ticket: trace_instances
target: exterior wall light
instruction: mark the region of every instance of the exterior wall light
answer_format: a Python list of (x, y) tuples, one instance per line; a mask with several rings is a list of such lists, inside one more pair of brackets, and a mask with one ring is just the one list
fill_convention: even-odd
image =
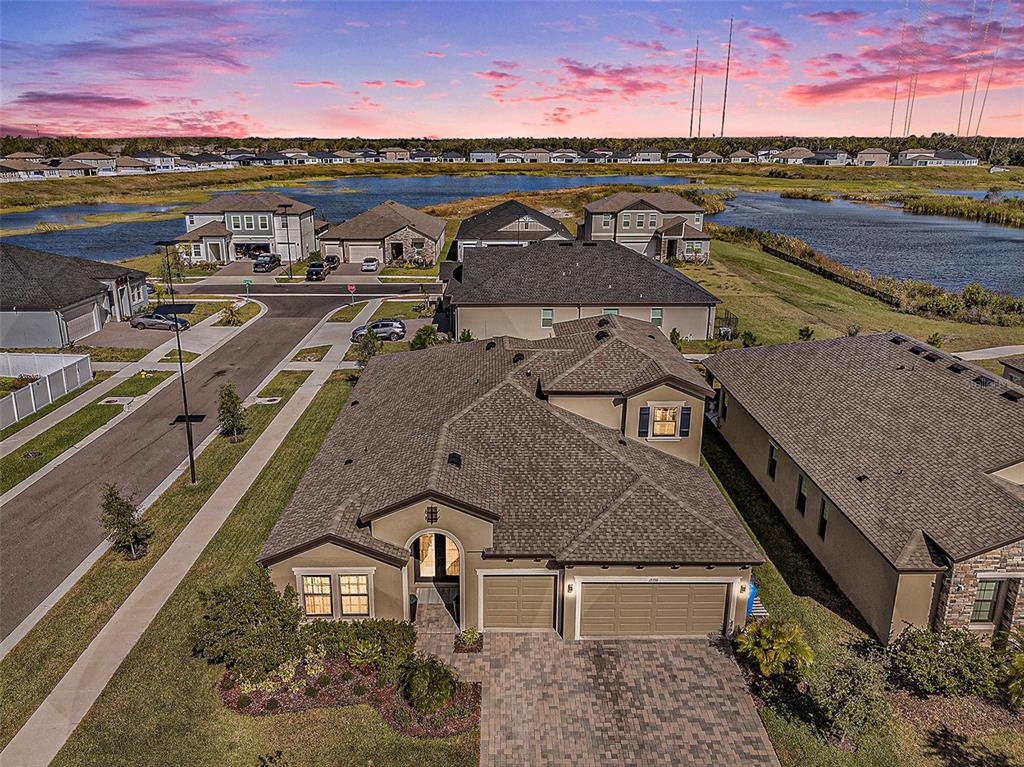
[(573, 591), (573, 583), (568, 581), (567, 586), (567, 593), (572, 595)]

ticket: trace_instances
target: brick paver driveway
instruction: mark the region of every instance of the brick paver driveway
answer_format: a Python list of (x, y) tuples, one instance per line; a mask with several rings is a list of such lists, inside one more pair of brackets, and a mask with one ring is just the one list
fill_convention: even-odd
[(481, 766), (489, 767), (558, 765), (629, 766), (687, 765), (740, 767), (777, 766), (778, 761), (733, 660), (705, 640), (584, 641), (568, 642), (553, 634), (487, 634), (483, 653), (476, 655), (450, 655), (451, 634), (433, 637), (421, 636), (421, 648), (448, 658), (464, 678), (483, 683), (483, 708), (481, 722)]

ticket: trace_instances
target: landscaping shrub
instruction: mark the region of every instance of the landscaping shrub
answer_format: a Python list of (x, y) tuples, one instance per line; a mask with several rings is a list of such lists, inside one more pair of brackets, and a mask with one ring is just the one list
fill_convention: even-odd
[(759, 622), (750, 620), (737, 638), (737, 650), (757, 666), (760, 673), (766, 678), (777, 677), (801, 677), (813, 662), (815, 654), (805, 639), (803, 628), (794, 622), (768, 618)]
[(235, 677), (251, 682), (260, 682), (285, 663), (300, 656), (302, 650), (299, 640), (298, 625), (304, 614), (290, 586), (283, 595), (277, 591), (264, 567), (252, 566), (236, 579), (199, 595), (203, 610), (202, 616), (191, 628), (191, 639), (195, 652), (211, 662), (225, 664)]
[(379, 354), (383, 349), (383, 343), (374, 330), (369, 330), (357, 343), (356, 348), (356, 352), (359, 364), (364, 368), (371, 358)]
[(848, 737), (862, 734), (885, 719), (890, 712), (885, 690), (884, 665), (879, 658), (843, 654), (836, 663), (822, 670), (815, 682), (811, 692), (826, 727), (834, 734), (840, 737)]
[(349, 671), (344, 671), (341, 675), (342, 681), (349, 681), (354, 677), (353, 672)]
[(442, 344), (444, 342), (438, 333), (436, 326), (432, 325), (427, 325), (418, 329), (414, 336), (410, 342), (410, 350), (417, 350), (424, 349)]
[(305, 695), (311, 698), (315, 697), (318, 693), (317, 687), (313, 686), (307, 686), (305, 689)]
[(251, 696), (243, 693), (238, 697), (237, 701), (237, 705), (241, 708), (247, 707), (251, 704), (252, 700)]
[(381, 661), (383, 654), (382, 646), (379, 640), (371, 638), (361, 638), (354, 641), (349, 647), (347, 656), (350, 664), (366, 672), (376, 668)]
[(330, 684), (331, 680), (331, 676), (326, 673), (321, 673), (317, 678), (317, 684), (322, 688), (326, 687)]
[(265, 706), (266, 710), (271, 711), (275, 710), (280, 707), (280, 703), (277, 698), (271, 697), (266, 701)]
[(1001, 675), (1002, 654), (982, 644), (980, 638), (966, 629), (941, 628), (937, 630), (921, 629), (911, 627), (903, 632), (890, 650), (889, 667), (897, 681), (920, 694), (935, 694), (955, 697), (977, 695), (988, 698), (995, 697), (998, 691), (998, 681)]
[(353, 687), (353, 692), (355, 696), (360, 697), (366, 693), (367, 689), (363, 684), (358, 684)]
[(468, 647), (474, 646), (481, 636), (480, 630), (476, 626), (471, 626), (461, 632), (458, 637), (460, 642), (465, 646)]
[(1007, 698), (1010, 703), (1015, 706), (1024, 706), (1024, 652), (1011, 655), (1007, 665), (1006, 677), (1007, 687)]
[(379, 656), (373, 662), (379, 678), (387, 685), (396, 684), (399, 680), (402, 667), (414, 654), (416, 639), (415, 629), (409, 623), (388, 619), (367, 619), (352, 624), (355, 640), (370, 640), (379, 647)]
[(433, 713), (449, 702), (456, 692), (458, 681), (455, 671), (439, 658), (432, 656), (426, 657), (415, 657), (408, 661), (403, 669), (401, 684), (403, 695), (413, 708), (421, 714)]

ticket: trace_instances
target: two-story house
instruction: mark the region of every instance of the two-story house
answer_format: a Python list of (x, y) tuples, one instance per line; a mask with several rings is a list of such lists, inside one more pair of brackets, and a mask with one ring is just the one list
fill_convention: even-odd
[(861, 150), (857, 153), (854, 162), (855, 165), (865, 167), (881, 167), (890, 165), (890, 153), (882, 148), (874, 147)]
[(180, 256), (190, 263), (205, 262), (224, 264), (241, 257), (252, 257), (262, 253), (278, 253), (285, 263), (299, 261), (318, 249), (313, 207), (275, 192), (257, 192), (219, 195), (185, 212), (186, 232), (175, 238)]
[(657, 164), (663, 162), (663, 157), (661, 151), (653, 147), (645, 147), (633, 152), (631, 156), (631, 162), (638, 164)]
[(455, 245), (459, 261), (467, 247), (510, 246), (524, 246), (543, 240), (573, 240), (572, 235), (561, 222), (516, 200), (508, 200), (498, 205), (462, 220), (455, 236)]
[(498, 153), (492, 149), (485, 148), (470, 151), (469, 156), (469, 162), (474, 163), (496, 163), (498, 160)]
[(379, 154), (383, 162), (408, 162), (410, 159), (410, 151), (406, 148), (391, 146), (379, 150)]
[(74, 154), (64, 158), (93, 166), (99, 171), (110, 173), (115, 172), (116, 161), (116, 157), (104, 153), (88, 151)]
[(150, 164), (154, 170), (165, 171), (169, 171), (175, 169), (178, 156), (160, 151), (156, 150), (145, 150), (131, 155), (135, 159), (144, 161)]
[(614, 241), (631, 249), (662, 261), (677, 259), (701, 259), (710, 253), (710, 236), (703, 231), (704, 209), (672, 192), (619, 192), (584, 206), (584, 222), (578, 234), (580, 239), (592, 241)]
[(699, 461), (706, 384), (670, 343), (647, 323), (619, 317), (596, 317), (554, 325), (551, 337), (536, 341), (506, 336), (372, 358), (258, 556), (277, 588), (294, 587), (309, 618), (415, 620), (418, 605), (442, 602), (459, 628), (474, 626), (485, 632), (553, 632), (569, 640), (605, 637), (695, 637), (734, 632), (745, 620), (751, 568), (764, 560)]

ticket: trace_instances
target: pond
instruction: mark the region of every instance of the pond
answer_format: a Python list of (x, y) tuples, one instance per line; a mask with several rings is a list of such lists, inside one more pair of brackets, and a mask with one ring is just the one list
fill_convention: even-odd
[(991, 290), (1024, 296), (1024, 230), (950, 217), (914, 215), (897, 207), (865, 205), (838, 200), (828, 203), (798, 199), (782, 199), (777, 194), (737, 193), (736, 198), (727, 204), (727, 211), (709, 218), (714, 223), (767, 230), (800, 238), (824, 254), (854, 269), (865, 269), (874, 274), (923, 280), (950, 290), (958, 290), (974, 280)]
[(16, 230), (31, 229), (40, 223), (56, 224), (69, 226), (86, 223), (85, 216), (112, 213), (164, 212), (179, 206), (172, 204), (156, 204), (134, 205), (110, 203), (97, 203), (47, 207), (34, 210), (0, 215), (0, 228), (7, 230)]

